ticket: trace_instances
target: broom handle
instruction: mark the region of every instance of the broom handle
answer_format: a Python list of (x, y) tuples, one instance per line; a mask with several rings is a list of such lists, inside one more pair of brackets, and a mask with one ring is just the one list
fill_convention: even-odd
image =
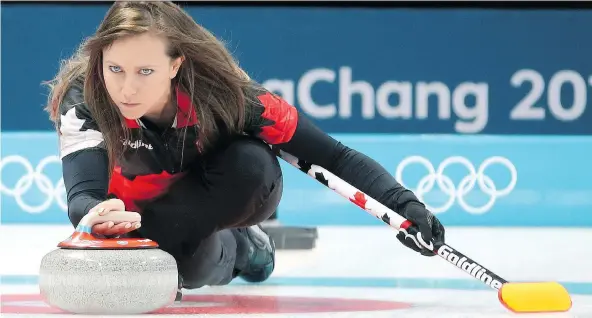
[(457, 250), (445, 244), (434, 246), (433, 242), (425, 242), (422, 237), (417, 227), (413, 227), (411, 222), (384, 205), (377, 201), (322, 167), (309, 163), (279, 149), (272, 147), (275, 153), (285, 161), (350, 201), (396, 230), (404, 233), (406, 238), (413, 240), (416, 245), (421, 248), (424, 247), (432, 251), (453, 265), (495, 290), (499, 290), (507, 281)]

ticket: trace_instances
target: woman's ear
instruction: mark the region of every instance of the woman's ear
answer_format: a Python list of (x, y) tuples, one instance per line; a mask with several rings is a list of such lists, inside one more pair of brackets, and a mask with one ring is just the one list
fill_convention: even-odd
[(173, 60), (171, 67), (170, 76), (171, 79), (175, 78), (184, 60), (185, 60), (183, 56), (181, 56)]

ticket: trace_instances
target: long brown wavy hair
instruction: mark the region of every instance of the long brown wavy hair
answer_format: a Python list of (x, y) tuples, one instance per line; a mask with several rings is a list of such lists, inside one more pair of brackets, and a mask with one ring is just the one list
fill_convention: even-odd
[(249, 77), (239, 66), (223, 43), (206, 29), (198, 24), (187, 13), (174, 3), (167, 1), (117, 1), (111, 6), (95, 34), (83, 41), (72, 57), (62, 62), (59, 72), (48, 84), (50, 92), (46, 109), (56, 126), (59, 119), (59, 107), (70, 85), (77, 80), (84, 81), (84, 99), (90, 110), (92, 115), (104, 137), (111, 168), (126, 148), (121, 139), (130, 137), (130, 131), (126, 125), (123, 117), (107, 92), (102, 72), (102, 51), (116, 40), (125, 37), (151, 32), (165, 37), (168, 41), (167, 54), (173, 59), (183, 56), (184, 60), (172, 84), (188, 93), (194, 105), (193, 110), (199, 120), (199, 140), (202, 147), (207, 148), (216, 138), (221, 128), (229, 133), (240, 132), (244, 121), (246, 100), (245, 92), (251, 81)]

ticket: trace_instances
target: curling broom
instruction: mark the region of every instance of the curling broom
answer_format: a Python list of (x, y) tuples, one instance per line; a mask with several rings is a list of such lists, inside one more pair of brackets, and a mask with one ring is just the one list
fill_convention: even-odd
[(446, 244), (434, 247), (433, 242), (425, 243), (420, 233), (416, 228), (411, 227), (412, 223), (393, 211), (320, 166), (310, 164), (274, 147), (276, 154), (290, 164), (326, 186), (393, 228), (404, 233), (406, 238), (412, 239), (418, 247), (424, 246), (450, 263), (498, 292), (498, 297), (501, 303), (510, 310), (517, 313), (550, 312), (565, 312), (571, 308), (572, 302), (569, 294), (563, 286), (556, 282), (509, 282), (499, 276), (472, 259)]

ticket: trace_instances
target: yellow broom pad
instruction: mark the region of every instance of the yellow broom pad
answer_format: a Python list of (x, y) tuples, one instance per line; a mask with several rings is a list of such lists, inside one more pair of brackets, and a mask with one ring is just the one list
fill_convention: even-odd
[(512, 311), (519, 313), (552, 312), (564, 312), (569, 310), (572, 305), (571, 297), (567, 291), (562, 285), (555, 282), (531, 282), (527, 283), (505, 283), (498, 292), (498, 296), (503, 305)]

